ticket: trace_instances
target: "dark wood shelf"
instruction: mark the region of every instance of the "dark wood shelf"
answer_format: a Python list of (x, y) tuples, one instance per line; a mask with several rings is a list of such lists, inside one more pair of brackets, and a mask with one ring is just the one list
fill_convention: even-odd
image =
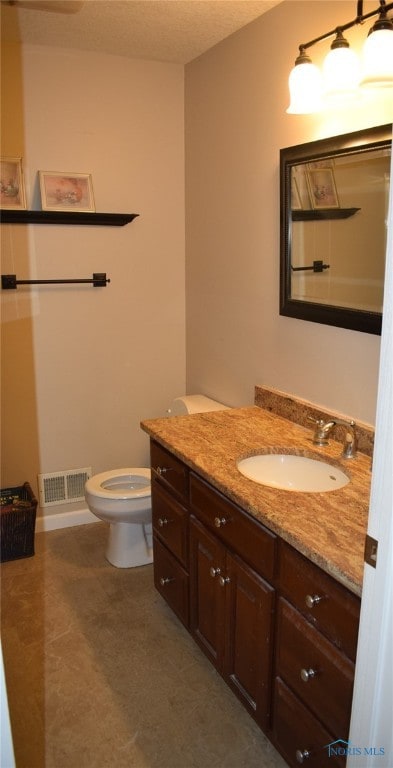
[(0, 219), (1, 223), (23, 224), (44, 224), (77, 225), (110, 226), (124, 226), (132, 221), (140, 214), (129, 214), (84, 212), (50, 211), (11, 210), (4, 209), (0, 211)]
[(324, 220), (333, 219), (344, 219), (352, 216), (361, 208), (329, 208), (327, 209), (322, 209), (318, 210), (314, 209), (306, 209), (292, 210), (291, 213), (292, 221)]

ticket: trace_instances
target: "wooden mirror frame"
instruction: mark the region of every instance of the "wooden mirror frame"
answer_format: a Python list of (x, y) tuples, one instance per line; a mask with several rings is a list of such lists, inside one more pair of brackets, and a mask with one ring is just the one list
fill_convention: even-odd
[(280, 150), (280, 315), (375, 334), (381, 334), (382, 313), (321, 304), (291, 298), (291, 247), (292, 227), (291, 192), (291, 168), (295, 165), (348, 154), (356, 154), (379, 148), (387, 148), (391, 150), (392, 142), (392, 126), (389, 124), (320, 140)]

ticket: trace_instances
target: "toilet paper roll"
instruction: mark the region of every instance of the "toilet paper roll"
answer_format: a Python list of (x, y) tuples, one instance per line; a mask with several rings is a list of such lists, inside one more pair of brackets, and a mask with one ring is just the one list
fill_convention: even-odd
[(227, 409), (228, 407), (221, 403), (203, 395), (190, 395), (179, 397), (174, 399), (170, 407), (167, 411), (167, 416), (185, 415), (189, 414), (206, 412)]

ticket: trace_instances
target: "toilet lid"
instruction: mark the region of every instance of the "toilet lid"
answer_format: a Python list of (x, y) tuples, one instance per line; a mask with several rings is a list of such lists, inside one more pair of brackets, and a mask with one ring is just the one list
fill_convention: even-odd
[(86, 482), (86, 491), (97, 496), (102, 497), (123, 499), (140, 498), (151, 495), (151, 473), (149, 468), (123, 468), (102, 473), (95, 475)]

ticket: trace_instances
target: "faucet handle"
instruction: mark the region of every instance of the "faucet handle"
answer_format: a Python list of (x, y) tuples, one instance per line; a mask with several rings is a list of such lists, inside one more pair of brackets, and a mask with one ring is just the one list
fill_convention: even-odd
[(313, 438), (313, 444), (321, 446), (325, 446), (329, 444), (328, 437), (330, 430), (332, 426), (332, 422), (326, 422), (322, 419), (317, 419), (313, 417), (308, 416), (307, 420), (313, 422), (316, 426)]
[(325, 423), (323, 419), (317, 419), (313, 417), (309, 416), (307, 417), (307, 421), (309, 421), (315, 424), (319, 427), (322, 427), (324, 424)]

